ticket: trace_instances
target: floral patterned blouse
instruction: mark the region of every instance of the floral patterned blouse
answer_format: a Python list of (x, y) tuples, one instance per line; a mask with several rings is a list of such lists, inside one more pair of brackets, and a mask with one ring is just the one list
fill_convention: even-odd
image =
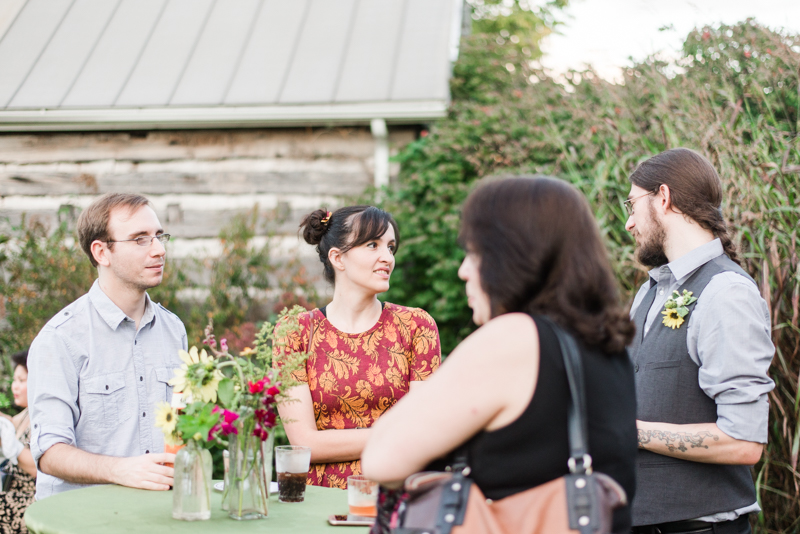
[[(301, 329), (285, 340), (287, 352), (307, 352), (310, 334), (309, 325), (313, 319), (312, 355), (306, 362), (305, 370), (296, 372), (295, 378), (310, 385), (317, 430), (367, 428), (409, 391), (409, 382), (427, 379), (441, 364), (441, 350), (437, 326), (431, 316), (421, 309), (385, 303), (379, 321), (368, 331), (356, 334), (344, 333), (335, 328), (318, 308), (299, 317)], [(361, 474), (359, 459), (350, 462), (311, 464), (306, 484), (342, 488), (347, 488), (347, 476)]]

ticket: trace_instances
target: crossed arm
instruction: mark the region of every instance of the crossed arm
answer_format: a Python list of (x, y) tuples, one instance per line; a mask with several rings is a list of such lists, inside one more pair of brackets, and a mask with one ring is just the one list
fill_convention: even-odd
[(716, 423), (689, 424), (683, 425), (655, 422), (637, 421), (638, 437), (638, 448), (659, 454), (686, 460), (705, 463), (735, 465), (753, 465), (758, 462), (763, 451), (763, 444), (734, 438), (720, 430)]
[[(278, 409), (288, 438), (292, 445), (306, 446), (311, 448), (311, 463), (354, 461), (359, 459), (366, 444), (372, 433), (371, 428), (317, 430), (314, 408), (309, 386), (305, 383), (291, 389), (287, 396), (293, 400), (281, 404)], [(422, 382), (414, 381), (410, 383), (410, 390), (415, 390)]]

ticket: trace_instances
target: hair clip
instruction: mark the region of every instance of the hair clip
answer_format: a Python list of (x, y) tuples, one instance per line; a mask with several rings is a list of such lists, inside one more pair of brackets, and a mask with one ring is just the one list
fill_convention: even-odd
[(327, 225), (331, 217), (332, 213), (329, 211), (327, 211), (327, 213), (326, 217), (321, 220), (321, 223)]

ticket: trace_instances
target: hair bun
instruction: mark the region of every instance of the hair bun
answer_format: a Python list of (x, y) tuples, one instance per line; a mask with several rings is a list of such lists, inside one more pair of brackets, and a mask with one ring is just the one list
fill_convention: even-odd
[(305, 216), (301, 222), (300, 227), (304, 240), (309, 244), (314, 245), (318, 245), (327, 231), (330, 218), (330, 211), (323, 209), (317, 209)]

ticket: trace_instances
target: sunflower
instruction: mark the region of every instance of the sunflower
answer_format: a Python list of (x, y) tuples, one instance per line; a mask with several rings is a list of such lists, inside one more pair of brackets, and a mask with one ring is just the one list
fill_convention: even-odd
[(157, 406), (155, 417), (155, 425), (160, 428), (161, 428), (165, 435), (172, 434), (175, 430), (177, 422), (177, 413), (168, 402), (160, 402)]
[(672, 309), (667, 309), (661, 312), (664, 316), (662, 321), (665, 326), (675, 329), (681, 326), (684, 321), (684, 318), (680, 316), (676, 308), (670, 308)]
[(174, 371), (174, 377), (168, 382), (174, 386), (176, 391), (187, 393), (195, 400), (206, 402), (215, 402), (217, 398), (217, 388), (224, 375), (217, 369), (215, 361), (203, 350), (199, 352), (196, 347), (192, 347), (189, 352), (179, 350), (179, 356), (184, 363)]

